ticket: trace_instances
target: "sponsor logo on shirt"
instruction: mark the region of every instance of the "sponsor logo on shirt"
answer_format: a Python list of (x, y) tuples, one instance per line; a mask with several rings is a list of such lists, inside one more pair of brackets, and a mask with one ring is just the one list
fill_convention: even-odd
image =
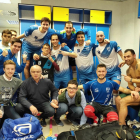
[(99, 49), (98, 51), (97, 51), (99, 55), (100, 53)]
[(38, 38), (37, 36), (34, 37), (36, 41)]
[(38, 65), (41, 65), (41, 61), (38, 61)]
[(88, 51), (89, 49), (90, 51), (90, 47), (89, 47), (84, 48)]
[(107, 50), (110, 51), (112, 49), (109, 47), (107, 47)]
[(69, 39), (71, 40), (75, 39), (73, 38)]
[(110, 88), (108, 87), (106, 87), (106, 92), (109, 93), (110, 92)]
[(80, 49), (77, 49), (77, 53), (81, 52), (80, 51)]
[(95, 92), (99, 92), (99, 89), (97, 88), (95, 88)]

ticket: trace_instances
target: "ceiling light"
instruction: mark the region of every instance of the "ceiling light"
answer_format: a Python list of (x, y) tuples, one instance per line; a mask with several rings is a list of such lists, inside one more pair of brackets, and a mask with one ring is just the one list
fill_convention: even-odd
[(19, 21), (9, 20), (5, 20), (10, 24), (15, 24), (15, 25), (19, 24)]
[(9, 0), (0, 0), (0, 3), (11, 3), (11, 1)]

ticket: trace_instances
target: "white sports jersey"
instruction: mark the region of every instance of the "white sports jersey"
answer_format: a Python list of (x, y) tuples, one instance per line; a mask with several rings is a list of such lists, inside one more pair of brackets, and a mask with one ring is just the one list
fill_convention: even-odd
[(98, 58), (100, 64), (105, 64), (107, 68), (107, 72), (110, 73), (111, 73), (119, 69), (118, 64), (119, 66), (118, 54), (116, 53), (122, 49), (116, 45), (118, 44), (114, 41), (110, 41), (110, 43), (106, 45), (102, 46), (99, 45), (95, 50), (95, 53)]
[(3, 45), (1, 40), (0, 45), (0, 49), (4, 50), (5, 49), (10, 49), (10, 45), (6, 46)]
[[(69, 64), (68, 57), (69, 56), (64, 56), (61, 54), (59, 54), (59, 52), (60, 50), (70, 52), (71, 54), (72, 50), (67, 46), (66, 46), (62, 48), (61, 49), (61, 45), (60, 48), (56, 50), (52, 49), (51, 54), (56, 60), (57, 64), (59, 65), (59, 69), (60, 71), (59, 72), (55, 70), (54, 75), (54, 79), (60, 81), (58, 80), (60, 80), (59, 78), (61, 78), (61, 81), (64, 77), (66, 78), (70, 76)], [(55, 79), (56, 77), (59, 79)]]
[(94, 65), (93, 58), (92, 49), (95, 45), (96, 44), (91, 44), (88, 46), (85, 45), (85, 41), (83, 46), (76, 46), (74, 47), (74, 51), (77, 55), (77, 58), (75, 58), (76, 63), (79, 73), (79, 74), (83, 74), (89, 76), (91, 76), (87, 74), (92, 73), (93, 73), (94, 69)]

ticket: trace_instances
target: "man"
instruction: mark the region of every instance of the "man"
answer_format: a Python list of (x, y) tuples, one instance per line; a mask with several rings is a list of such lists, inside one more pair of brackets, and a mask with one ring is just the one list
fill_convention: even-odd
[(103, 114), (105, 118), (103, 118), (108, 120), (106, 121), (110, 121), (109, 122), (118, 120), (118, 116), (115, 110), (111, 105), (112, 96), (112, 92), (114, 89), (129, 94), (131, 93), (131, 95), (133, 98), (137, 98), (138, 96), (136, 91), (132, 91), (128, 89), (121, 87), (120, 85), (113, 81), (109, 80), (106, 78), (105, 77), (107, 73), (106, 66), (103, 64), (99, 64), (97, 67), (96, 73), (98, 78), (99, 79), (88, 82), (85, 84), (78, 86), (79, 90), (80, 89), (84, 88), (85, 91), (90, 89), (91, 93), (92, 91), (93, 99), (93, 103), (92, 101), (91, 105), (87, 105), (84, 110), (85, 115), (88, 117), (93, 119), (94, 121), (94, 125), (98, 123), (98, 119), (96, 115), (99, 114)]
[[(118, 54), (119, 54), (123, 61), (124, 57), (123, 59), (123, 54), (120, 47), (116, 44), (118, 43), (114, 41), (110, 41), (110, 43), (106, 44), (105, 44), (104, 40), (105, 36), (103, 31), (98, 31), (96, 34), (96, 40), (98, 41), (99, 45), (94, 49), (93, 50), (93, 54), (97, 56), (98, 59), (100, 64), (105, 64), (107, 68), (107, 73), (106, 78), (107, 78), (116, 82), (119, 84), (121, 83), (121, 71), (119, 67), (118, 68), (119, 62), (117, 53)], [(117, 94), (118, 96), (118, 91), (115, 91), (114, 89), (113, 94), (114, 92), (113, 104), (115, 104), (115, 98)]]
[(7, 60), (9, 60), (9, 59), (15, 62), (16, 66), (16, 71), (15, 69), (14, 77), (20, 78), (19, 77), (18, 73), (21, 73), (23, 71), (26, 64), (26, 60), (27, 56), (25, 55), (23, 55), (23, 61), (21, 65), (18, 65), (17, 60), (18, 59), (14, 56), (21, 50), (22, 43), (19, 39), (15, 39), (11, 41), (11, 45), (9, 50), (3, 50), (3, 52), (0, 48), (0, 75), (4, 74), (4, 71), (2, 67), (3, 67), (3, 63)]
[(49, 79), (45, 78), (44, 79), (40, 79), (42, 71), (41, 67), (37, 65), (35, 65), (30, 68), (31, 77), (25, 80), (21, 86), (19, 96), (19, 104), (17, 104), (16, 109), (17, 112), (21, 115), (22, 115), (25, 113), (31, 113), (36, 116), (38, 114), (38, 110), (39, 111), (43, 113), (40, 115), (41, 120), (41, 124), (44, 126), (46, 126), (46, 124), (45, 119), (54, 115), (55, 111), (54, 107), (50, 102), (49, 91), (51, 92), (52, 96), (52, 102), (57, 103), (58, 103), (56, 99), (57, 99), (58, 91)]
[(9, 49), (10, 48), (9, 43), (10, 43), (12, 34), (11, 34), (10, 30), (6, 29), (8, 30), (3, 30), (2, 33), (2, 37), (1, 35), (2, 41), (1, 43), (0, 41), (0, 49), (4, 50), (5, 49)]
[(59, 41), (58, 36), (57, 34), (53, 34), (51, 37), (51, 42), (53, 46), (52, 52), (51, 53), (52, 57), (54, 57), (55, 58), (57, 63), (59, 66), (60, 70), (59, 72), (55, 71), (54, 74), (54, 83), (55, 87), (59, 89), (60, 87), (63, 88), (67, 87), (68, 82), (70, 79), (70, 70), (69, 66), (68, 57), (72, 57), (75, 58), (78, 56), (70, 49), (67, 46), (61, 47), (61, 45), (59, 45)]
[(30, 61), (33, 56), (34, 53), (38, 53), (37, 54), (41, 51), (40, 50), (44, 43), (48, 43), (51, 36), (51, 35), (55, 33), (55, 31), (54, 30), (49, 28), (50, 26), (51, 21), (46, 17), (43, 17), (41, 20), (41, 26), (32, 26), (27, 29), (24, 34), (23, 34), (16, 38), (18, 38), (19, 39), (24, 38), (22, 46), (22, 54), (27, 54), (27, 61), (26, 66), (24, 70), (24, 74), (26, 79), (29, 78), (30, 74), (29, 72), (30, 66)]
[(93, 56), (92, 51), (93, 47), (95, 47), (95, 44), (90, 43), (90, 45), (86, 45), (85, 40), (85, 35), (83, 31), (78, 31), (76, 34), (76, 38), (78, 42), (78, 47), (77, 44), (74, 48), (74, 52), (77, 54), (77, 58), (75, 58), (76, 64), (78, 69), (79, 75), (79, 84), (84, 84), (89, 81), (93, 81), (91, 80), (96, 79), (96, 72), (93, 60)]
[(12, 34), (11, 38), (16, 38), (17, 36), (17, 31), (15, 30), (10, 30), (11, 34)]
[(54, 57), (51, 57), (51, 52), (50, 45), (46, 43), (46, 44), (43, 45), (42, 51), (41, 55), (34, 54), (33, 59), (35, 60), (35, 64), (39, 65), (40, 67), (41, 65), (42, 71), (42, 75), (46, 78), (50, 79), (53, 83), (54, 79), (54, 69), (57, 71), (59, 71), (59, 67), (55, 61), (56, 61)]
[(84, 113), (83, 111), (86, 105), (86, 100), (83, 92), (79, 90), (78, 89), (78, 84), (75, 80), (71, 80), (68, 82), (67, 89), (68, 90), (66, 90), (58, 96), (58, 100), (59, 104), (58, 103), (59, 108), (56, 111), (56, 113), (54, 117), (55, 120), (57, 125), (63, 126), (63, 124), (60, 119), (61, 115), (65, 114), (68, 110), (67, 119), (70, 120), (74, 125), (78, 125), (78, 124), (75, 120), (79, 118), (80, 118), (80, 125), (82, 125), (86, 123), (87, 119), (87, 118)]
[[(4, 62), (3, 66), (4, 74), (0, 76), (0, 104), (4, 104), (4, 116), (3, 116), (4, 118), (8, 118), (15, 119), (20, 118), (20, 115), (15, 111), (14, 107), (11, 106), (10, 101), (12, 98), (14, 94), (17, 90), (21, 84), (23, 82), (20, 79), (13, 77), (14, 71), (15, 73), (16, 65), (12, 60), (8, 60)], [(2, 125), (1, 118), (2, 120), (2, 116), (0, 114), (0, 126)]]
[[(90, 43), (91, 37), (91, 33), (89, 29), (81, 29), (75, 30), (73, 26), (73, 23), (71, 21), (67, 21), (65, 24), (64, 30), (60, 31), (60, 33), (56, 32), (57, 33), (58, 33), (61, 45), (62, 43), (66, 43), (66, 44), (73, 52), (76, 41), (76, 32), (81, 31), (82, 31), (86, 34), (84, 35), (87, 35), (87, 41), (85, 41), (86, 45), (89, 45)], [(69, 63), (71, 67), (72, 65), (73, 75), (73, 79), (77, 79), (76, 74), (76, 70), (75, 59), (71, 58), (69, 58)]]
[[(133, 49), (127, 49), (126, 51), (125, 49), (124, 55), (125, 65), (126, 63), (129, 67), (126, 72), (127, 76), (125, 75), (123, 75), (126, 82), (128, 82), (128, 86), (130, 90), (134, 90), (140, 93), (140, 60), (138, 59), (136, 59), (136, 55)], [(128, 113), (127, 105), (128, 106), (135, 106), (140, 105), (140, 98), (138, 95), (138, 99), (133, 98), (129, 95), (131, 94), (120, 94), (116, 99), (116, 104), (119, 115), (119, 120), (120, 124), (125, 125), (126, 123), (125, 124), (125, 119)], [(138, 115), (140, 116), (140, 111)], [(136, 86), (134, 85), (135, 83), (136, 85)]]

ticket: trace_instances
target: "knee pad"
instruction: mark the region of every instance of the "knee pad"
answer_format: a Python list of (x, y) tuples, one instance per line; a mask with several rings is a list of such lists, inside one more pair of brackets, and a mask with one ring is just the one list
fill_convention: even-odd
[(94, 118), (95, 116), (95, 112), (94, 114), (95, 110), (94, 107), (90, 106), (92, 105), (87, 105), (84, 110), (85, 115), (90, 118)]
[(113, 112), (109, 112), (107, 115), (107, 120), (110, 122), (119, 120), (118, 119), (118, 114), (117, 113), (112, 111)]

